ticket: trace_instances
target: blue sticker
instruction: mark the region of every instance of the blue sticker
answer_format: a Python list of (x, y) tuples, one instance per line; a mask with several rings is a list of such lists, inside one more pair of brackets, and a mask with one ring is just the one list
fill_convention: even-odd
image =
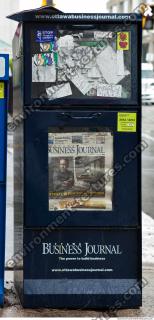
[(36, 37), (36, 42), (42, 43), (53, 42), (55, 38), (55, 32), (50, 30), (37, 30)]

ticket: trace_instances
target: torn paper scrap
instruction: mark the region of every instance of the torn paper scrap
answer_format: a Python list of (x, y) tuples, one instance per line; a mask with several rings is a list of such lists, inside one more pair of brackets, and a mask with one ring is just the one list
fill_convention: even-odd
[(122, 86), (120, 85), (116, 85), (100, 84), (102, 85), (98, 85), (97, 90), (97, 96), (106, 97), (110, 97), (121, 98), (122, 92)]
[(74, 49), (74, 39), (72, 35), (67, 35), (60, 37), (58, 41), (58, 47), (59, 51), (64, 49), (65, 50), (69, 51), (73, 49)]
[(100, 71), (102, 75), (108, 84), (116, 84), (122, 80), (125, 76), (127, 71), (127, 75), (128, 73), (128, 71), (126, 70), (124, 75), (118, 75), (117, 72), (117, 53), (113, 50), (111, 46), (109, 46), (106, 48), (97, 56), (96, 61)]
[(120, 75), (125, 76), (124, 60), (124, 55), (123, 51), (117, 51), (117, 75)]
[(56, 99), (72, 95), (72, 92), (71, 87), (69, 83), (65, 83), (67, 84), (63, 84), (55, 86), (50, 87), (46, 89), (47, 95), (50, 101), (51, 100)]
[(99, 39), (108, 38), (112, 38), (113, 37), (113, 33), (110, 31), (95, 31), (94, 34), (94, 39), (99, 40)]
[(55, 82), (56, 80), (56, 69), (54, 65), (50, 66), (42, 67), (44, 66), (35, 67), (37, 66), (33, 65), (32, 70), (32, 82)]
[(73, 83), (78, 89), (79, 90), (85, 95), (92, 87), (92, 83), (91, 85), (84, 76), (80, 74), (77, 74), (77, 75), (69, 79), (73, 82)]
[(74, 68), (75, 67), (75, 63), (71, 56), (68, 56), (66, 59), (66, 65), (70, 68)]
[(98, 71), (98, 67), (95, 66), (93, 67), (92, 68), (88, 70), (88, 78), (101, 78), (101, 74), (99, 70)]
[(33, 64), (32, 71), (32, 82), (55, 82), (56, 80), (56, 70), (55, 65), (49, 66), (45, 66), (47, 67), (41, 66), (37, 67), (34, 65)]

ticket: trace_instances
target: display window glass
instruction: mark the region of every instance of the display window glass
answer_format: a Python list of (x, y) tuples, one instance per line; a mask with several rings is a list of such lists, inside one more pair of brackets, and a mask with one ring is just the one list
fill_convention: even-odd
[(31, 31), (31, 41), (32, 45), (31, 52), (32, 74), (32, 99), (42, 96), (51, 103), (58, 99), (66, 99), (70, 98), (77, 99), (90, 99), (94, 98), (99, 100), (103, 98), (118, 99), (131, 99), (131, 31), (125, 30), (124, 26), (118, 29), (113, 27), (107, 30), (99, 29), (95, 27), (91, 29), (59, 29), (50, 27), (42, 29), (36, 29)]
[(93, 128), (71, 128), (67, 129), (62, 132), (60, 130), (51, 128), (48, 134), (48, 154), (49, 176), (49, 211), (63, 210), (67, 209), (84, 210), (112, 210), (113, 177), (109, 174), (111, 169), (113, 169), (113, 136), (112, 132), (106, 131), (102, 128), (97, 129)]

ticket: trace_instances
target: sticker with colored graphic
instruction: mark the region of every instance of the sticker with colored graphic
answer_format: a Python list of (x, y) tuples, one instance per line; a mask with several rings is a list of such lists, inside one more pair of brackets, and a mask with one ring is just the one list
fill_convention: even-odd
[(55, 36), (55, 32), (52, 30), (37, 30), (36, 35), (36, 42), (44, 43), (53, 42), (54, 42)]
[(51, 43), (40, 43), (40, 51), (43, 52), (52, 52), (53, 50), (54, 45), (51, 41)]
[(118, 32), (117, 35), (117, 50), (129, 50), (129, 40), (130, 42), (129, 36), (129, 32)]
[(35, 54), (34, 57), (34, 64), (37, 66), (49, 66), (53, 65), (54, 60), (53, 53), (42, 53), (40, 54)]
[(40, 43), (40, 51), (43, 52), (52, 52), (52, 51), (56, 52), (58, 50), (58, 46), (56, 41), (49, 43)]

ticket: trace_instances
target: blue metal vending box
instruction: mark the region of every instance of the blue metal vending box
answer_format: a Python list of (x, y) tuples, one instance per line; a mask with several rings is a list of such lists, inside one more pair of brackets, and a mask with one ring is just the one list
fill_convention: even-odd
[(141, 244), (141, 98), (141, 57), (142, 21), (141, 16), (136, 14), (75, 14), (63, 13), (52, 7), (45, 7), (13, 14), (9, 18), (19, 22), (13, 41), (13, 76), (14, 98), (13, 108), (14, 120), (14, 187), (15, 255), (13, 259), (15, 274), (15, 286), (23, 306), (29, 308), (49, 307), (54, 308), (110, 309), (139, 307), (142, 303)]
[(6, 201), (6, 163), (7, 147), (6, 149), (7, 143), (7, 103), (8, 91), (9, 69), (9, 56), (4, 54), (0, 54), (0, 306), (4, 305), (3, 304), (4, 294), (4, 268), (5, 246), (5, 223)]

